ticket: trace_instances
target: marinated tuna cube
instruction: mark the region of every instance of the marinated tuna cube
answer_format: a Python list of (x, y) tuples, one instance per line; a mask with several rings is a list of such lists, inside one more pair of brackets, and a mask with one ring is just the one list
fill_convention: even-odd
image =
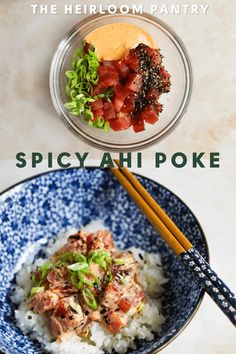
[(70, 331), (76, 330), (77, 331), (82, 330), (86, 322), (86, 316), (83, 312), (80, 305), (76, 302), (73, 296), (71, 296), (59, 300), (58, 304), (50, 319), (51, 332), (56, 338), (60, 336), (64, 333)]
[(58, 302), (58, 297), (56, 294), (49, 290), (47, 290), (43, 292), (38, 292), (35, 294), (34, 295), (28, 303), (29, 308), (37, 313), (41, 314), (53, 309), (57, 306)]

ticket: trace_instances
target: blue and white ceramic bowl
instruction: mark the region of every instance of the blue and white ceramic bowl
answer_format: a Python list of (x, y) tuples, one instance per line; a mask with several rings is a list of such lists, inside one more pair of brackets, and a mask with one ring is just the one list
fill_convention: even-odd
[[(197, 309), (203, 296), (203, 292), (172, 252), (155, 232), (152, 227), (130, 199), (126, 192), (109, 171), (96, 168), (88, 168), (86, 169), (72, 169), (55, 171), (37, 176), (13, 187), (0, 196), (0, 235), (1, 239), (0, 270), (0, 350), (6, 354), (24, 354), (43, 353), (40, 344), (23, 335), (14, 322), (14, 306), (11, 302), (9, 295), (14, 277), (13, 270), (22, 253), (27, 247), (41, 238), (55, 238), (58, 233), (72, 227), (79, 228), (95, 219), (102, 219), (111, 230), (118, 246), (122, 248), (133, 246), (140, 247), (147, 251), (161, 253), (165, 274), (169, 281), (166, 285), (163, 301), (164, 306), (163, 313), (167, 319), (160, 332), (151, 342), (139, 341), (138, 350), (130, 350), (129, 353), (141, 354), (153, 353), (159, 350), (172, 340), (183, 329), (193, 316)], [(146, 178), (138, 176), (138, 178), (155, 198), (203, 256), (208, 259), (207, 243), (202, 230), (196, 218), (186, 205), (175, 195), (164, 187)]]

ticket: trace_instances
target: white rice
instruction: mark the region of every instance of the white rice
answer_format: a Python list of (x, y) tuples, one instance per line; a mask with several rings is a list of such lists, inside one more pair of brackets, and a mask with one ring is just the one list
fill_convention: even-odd
[[(94, 323), (91, 328), (91, 336), (88, 342), (74, 334), (69, 334), (61, 341), (55, 341), (50, 332), (48, 320), (46, 316), (36, 314), (29, 310), (25, 301), (26, 296), (31, 287), (30, 272), (38, 266), (45, 262), (46, 258), (38, 258), (34, 263), (34, 258), (43, 242), (36, 244), (34, 250), (30, 246), (28, 254), (24, 251), (24, 255), (17, 265), (17, 270), (21, 270), (17, 273), (16, 280), (15, 290), (12, 296), (12, 300), (18, 307), (15, 313), (17, 324), (21, 330), (32, 338), (37, 340), (44, 345), (45, 349), (52, 353), (65, 354), (72, 354), (76, 353), (85, 354), (94, 354), (111, 353), (113, 349), (118, 353), (125, 353), (128, 348), (136, 348), (135, 343), (135, 339), (144, 339), (150, 342), (154, 337), (154, 333), (159, 331), (165, 320), (161, 312), (161, 305), (160, 296), (163, 292), (163, 285), (168, 281), (163, 275), (160, 254), (148, 253), (140, 249), (130, 248), (139, 265), (138, 272), (145, 294), (148, 300), (140, 314), (134, 317), (130, 323), (117, 334), (113, 335), (97, 322)], [(68, 232), (59, 235), (55, 243), (51, 242), (48, 246), (43, 249), (48, 258), (65, 243), (68, 236), (77, 231), (71, 228)], [(84, 227), (84, 230), (94, 232), (100, 229), (105, 229), (100, 221), (95, 221)]]

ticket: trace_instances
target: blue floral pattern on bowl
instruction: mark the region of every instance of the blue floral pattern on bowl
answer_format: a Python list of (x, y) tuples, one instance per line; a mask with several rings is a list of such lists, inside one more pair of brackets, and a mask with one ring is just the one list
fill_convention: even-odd
[[(163, 300), (163, 313), (166, 317), (166, 322), (162, 327), (160, 331), (151, 342), (139, 341), (137, 350), (130, 349), (129, 353), (138, 354), (152, 353), (159, 350), (169, 342), (179, 333), (192, 317), (201, 301), (203, 292), (192, 276), (158, 235), (115, 178), (110, 171), (93, 168), (79, 169), (74, 168), (66, 170), (60, 170), (40, 175), (19, 184), (0, 195), (0, 230), (1, 244), (0, 267), (0, 350), (7, 354), (27, 354), (44, 353), (41, 345), (23, 334), (15, 325), (14, 316), (14, 306), (11, 302), (9, 294), (14, 278), (13, 270), (24, 249), (41, 238), (51, 239), (56, 237), (58, 233), (73, 227), (79, 228), (95, 219), (102, 219), (105, 225), (109, 227), (118, 246), (123, 249), (132, 246), (139, 247), (150, 252), (157, 252), (161, 254), (165, 275), (169, 280), (165, 287), (165, 292)], [(138, 176), (138, 178), (193, 244), (203, 257), (208, 260), (208, 248), (203, 232), (196, 218), (186, 205), (175, 195), (165, 187), (144, 177)]]

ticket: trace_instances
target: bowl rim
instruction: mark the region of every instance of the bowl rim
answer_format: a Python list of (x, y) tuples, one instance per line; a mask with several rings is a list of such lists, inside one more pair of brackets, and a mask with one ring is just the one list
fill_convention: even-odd
[[(99, 14), (90, 15), (75, 24), (66, 34), (59, 43), (55, 51), (51, 62), (49, 78), (49, 84), (52, 103), (58, 115), (69, 130), (78, 138), (82, 141), (95, 148), (102, 150), (106, 150), (108, 149), (115, 152), (120, 151), (135, 151), (147, 148), (161, 141), (165, 138), (178, 126), (187, 110), (191, 98), (193, 86), (193, 72), (190, 57), (182, 40), (172, 28), (163, 21), (156, 17), (146, 12), (139, 14), (133, 14), (131, 10), (126, 14), (122, 14), (119, 10), (114, 14), (109, 14), (107, 9), (104, 14)], [(55, 80), (57, 63), (61, 56), (61, 52), (62, 48), (65, 49), (65, 45), (70, 37), (82, 26), (84, 26), (91, 21), (101, 18), (109, 17), (110, 18), (114, 18), (122, 15), (151, 21), (163, 29), (165, 33), (170, 39), (170, 35), (173, 38), (175, 46), (179, 44), (177, 49), (181, 57), (184, 66), (185, 76), (185, 89), (181, 104), (171, 121), (159, 133), (152, 136), (141, 141), (122, 144), (119, 143), (105, 142), (101, 139), (94, 138), (93, 136), (86, 133), (81, 129), (76, 128), (74, 123), (62, 109), (58, 99)]]
[[(20, 181), (13, 184), (0, 192), (0, 197), (17, 187), (45, 175), (52, 173), (62, 173), (68, 170), (78, 170), (83, 169), (96, 170), (94, 169), (100, 170), (100, 167), (91, 165), (92, 166), (87, 166), (83, 168), (79, 167), (71, 167), (63, 169), (53, 169), (48, 171), (44, 171), (34, 175), (25, 178)], [(144, 176), (138, 173), (134, 173), (134, 175), (145, 179), (153, 183), (158, 186), (160, 186), (168, 191), (178, 199), (190, 212), (194, 218), (197, 224), (200, 231), (202, 240), (203, 240), (206, 251), (206, 261), (210, 264), (210, 255), (209, 248), (206, 236), (200, 223), (195, 215), (187, 204), (176, 194), (162, 184), (149, 177)], [(199, 295), (196, 306), (193, 309), (185, 323), (181, 326), (178, 332), (173, 336), (167, 340), (159, 347), (148, 352), (148, 354), (154, 354), (159, 352), (172, 342), (173, 340), (177, 338), (190, 323), (193, 319), (198, 311), (203, 300), (205, 294), (205, 290), (201, 288)], [(107, 167), (102, 170), (109, 171)]]

